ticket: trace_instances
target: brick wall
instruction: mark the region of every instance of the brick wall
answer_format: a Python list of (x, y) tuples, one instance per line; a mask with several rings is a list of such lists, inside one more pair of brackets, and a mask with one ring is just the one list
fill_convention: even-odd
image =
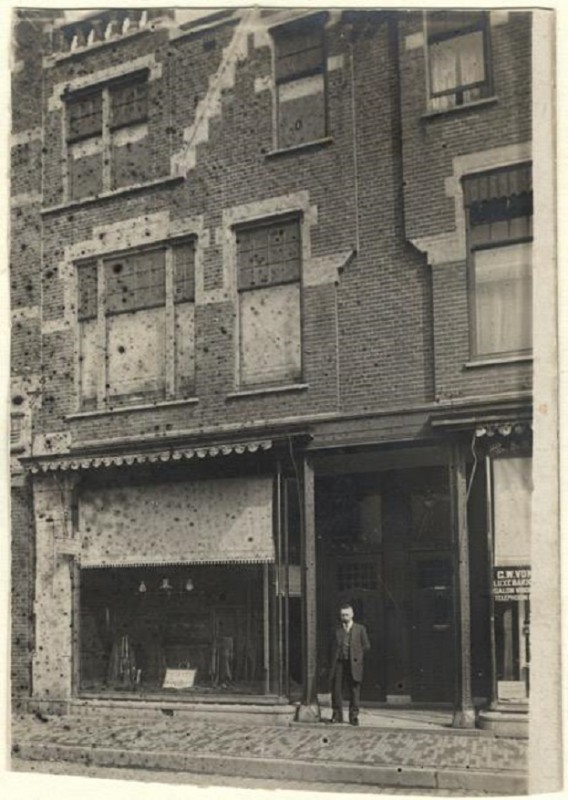
[[(207, 139), (196, 147), (196, 164), (183, 184), (83, 204), (44, 215), (43, 252), (44, 390), (41, 424), (47, 431), (69, 431), (74, 440), (241, 423), (341, 411), (350, 412), (426, 402), (433, 397), (431, 288), (424, 260), (403, 238), (402, 167), (399, 136), (396, 26), (386, 17), (372, 25), (356, 23), (353, 31), (343, 23), (331, 24), (328, 34), (328, 129), (332, 141), (319, 148), (273, 156), (271, 53), (266, 41), (247, 36), (248, 57), (237, 63), (232, 84), (221, 91), (219, 112), (210, 118)], [(91, 238), (94, 230), (131, 218), (133, 227), (144, 225), (144, 216), (166, 210), (172, 220), (203, 215), (208, 244), (204, 249), (204, 290), (223, 290), (222, 211), (247, 204), (305, 191), (318, 219), (310, 228), (310, 252), (315, 259), (360, 248), (337, 281), (303, 288), (303, 352), (307, 389), (291, 393), (226, 399), (235, 389), (235, 301), (196, 308), (197, 405), (69, 421), (65, 417), (76, 408), (73, 356), (74, 326), (56, 324), (66, 313), (66, 279), (62, 265), (67, 247)], [(48, 73), (48, 91), (94, 69), (98, 73), (152, 52), (161, 70), (160, 83), (166, 115), (151, 109), (154, 141), (161, 141), (171, 156), (183, 146), (183, 138), (236, 30), (231, 22), (206, 35), (183, 36), (168, 43), (163, 33), (143, 35), (94, 54), (59, 61)], [(61, 111), (47, 114), (59, 117), (46, 143), (43, 180), (48, 188), (47, 206), (61, 199)]]
[(33, 645), (34, 539), (31, 493), (17, 460), (17, 454), (29, 452), (34, 419), (33, 413), (35, 392), (38, 385), (41, 366), (41, 329), (40, 325), (42, 228), (41, 224), (42, 102), (41, 60), (47, 49), (47, 37), (44, 26), (52, 21), (57, 11), (27, 10), (14, 10), (12, 96), (17, 99), (12, 108), (10, 252), (11, 350), (11, 371), (10, 410), (18, 418), (15, 422), (20, 435), (14, 437), (14, 451), (12, 459), (11, 509), (12, 529), (11, 548), (12, 570), (11, 685), (13, 701), (30, 694), (31, 654)]
[[(466, 242), (457, 217), (455, 196), (448, 189), (448, 180), (455, 176), (455, 160), (468, 156), (472, 164), (477, 156), (494, 150), (495, 156), (485, 156), (487, 168), (500, 165), (500, 151), (510, 146), (531, 143), (531, 31), (530, 14), (518, 12), (491, 12), (491, 62), (494, 98), (490, 102), (434, 115), (427, 114), (426, 77), (422, 11), (401, 15), (400, 48), (405, 232), (407, 237), (425, 248), (440, 236), (440, 242), (435, 257), (437, 264), (432, 271), (432, 296), (434, 312), (435, 372), (435, 393), (438, 400), (531, 390), (532, 368), (531, 363), (490, 365), (473, 369), (465, 366), (471, 359), (469, 340), (469, 310), (466, 263)], [(445, 259), (443, 237), (447, 237), (448, 251)]]
[(31, 494), (28, 485), (11, 487), (11, 509), (12, 529), (11, 552), (12, 583), (11, 598), (11, 690), (16, 708), (18, 698), (29, 695), (31, 691), (31, 661), (33, 645), (33, 591), (34, 575), (33, 516)]

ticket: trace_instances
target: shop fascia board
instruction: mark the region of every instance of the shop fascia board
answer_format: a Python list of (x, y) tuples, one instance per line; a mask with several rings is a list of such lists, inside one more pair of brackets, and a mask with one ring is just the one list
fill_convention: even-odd
[(155, 441), (141, 440), (135, 447), (132, 439), (85, 442), (71, 448), (68, 453), (53, 455), (42, 454), (21, 459), (27, 469), (33, 473), (71, 470), (72, 471), (104, 467), (159, 463), (174, 463), (193, 459), (200, 460), (229, 455), (274, 451), (284, 446), (288, 449), (291, 439), (295, 446), (305, 446), (311, 437), (305, 431), (299, 432), (280, 432), (272, 436), (264, 430), (262, 437), (230, 439), (213, 440), (210, 436), (188, 440), (163, 438), (159, 444)]
[(445, 431), (468, 430), (479, 425), (507, 423), (512, 421), (516, 423), (526, 422), (530, 424), (533, 414), (532, 398), (521, 401), (510, 401), (498, 402), (488, 405), (477, 404), (452, 410), (445, 408), (439, 412), (431, 415), (430, 424), (434, 430)]

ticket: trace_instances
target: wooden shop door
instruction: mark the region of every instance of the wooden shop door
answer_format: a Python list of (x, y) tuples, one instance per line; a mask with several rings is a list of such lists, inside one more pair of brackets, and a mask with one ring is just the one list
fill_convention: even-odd
[(452, 702), (454, 686), (454, 654), (452, 557), (450, 552), (409, 552), (411, 584), (411, 650), (412, 700), (420, 702)]

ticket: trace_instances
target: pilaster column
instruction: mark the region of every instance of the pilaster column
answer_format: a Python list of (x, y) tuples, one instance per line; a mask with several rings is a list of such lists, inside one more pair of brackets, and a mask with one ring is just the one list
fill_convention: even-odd
[(316, 586), (316, 551), (314, 485), (314, 470), (310, 459), (306, 455), (304, 459), (303, 472), (302, 536), (302, 644), (303, 690), (302, 700), (296, 714), (296, 721), (313, 722), (320, 720), (320, 711), (317, 696), (317, 609)]
[(462, 728), (475, 728), (475, 711), (473, 706), (471, 684), (471, 631), (470, 608), (469, 557), (469, 544), (467, 510), (467, 489), (465, 451), (463, 445), (457, 441), (450, 444), (449, 470), (454, 564), (454, 619), (455, 641), (455, 697), (453, 727)]
[(76, 473), (39, 475), (34, 477), (33, 486), (36, 563), (34, 612), (35, 616), (35, 644), (33, 656), (32, 686), (34, 698), (55, 703), (68, 701), (72, 693), (73, 635), (73, 581), (74, 563), (72, 558), (73, 526), (73, 492), (78, 477)]

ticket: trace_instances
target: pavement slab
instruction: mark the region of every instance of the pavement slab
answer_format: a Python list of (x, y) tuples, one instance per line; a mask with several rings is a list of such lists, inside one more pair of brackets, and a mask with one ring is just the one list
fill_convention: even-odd
[(133, 767), (146, 764), (161, 769), (187, 769), (191, 763), (201, 772), (242, 775), (252, 777), (298, 777), (309, 780), (345, 780), (363, 784), (381, 781), (385, 784), (437, 788), (465, 785), (482, 792), (487, 787), (495, 793), (516, 793), (524, 791), (526, 781), (527, 741), (483, 735), (466, 736), (429, 730), (384, 730), (377, 728), (327, 725), (293, 726), (241, 725), (184, 718), (122, 719), (111, 716), (44, 716), (31, 714), (14, 718), (12, 733), (13, 754), (27, 759), (62, 760), (110, 766)]

